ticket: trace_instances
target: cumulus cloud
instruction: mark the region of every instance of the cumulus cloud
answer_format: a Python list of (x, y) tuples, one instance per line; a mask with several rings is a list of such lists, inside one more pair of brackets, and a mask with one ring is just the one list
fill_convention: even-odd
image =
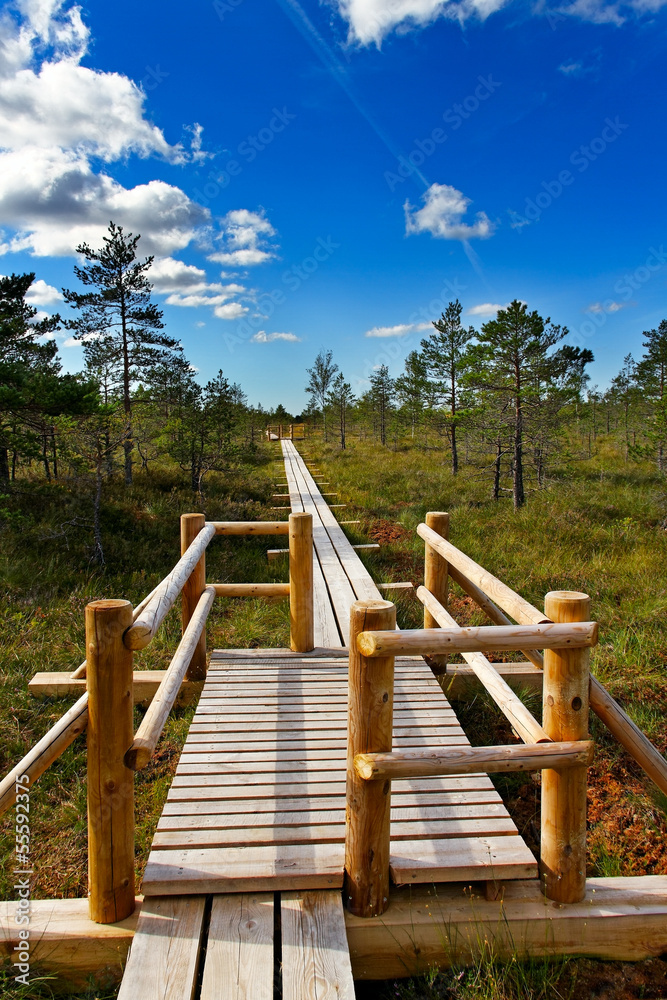
[(209, 255), (210, 260), (223, 265), (238, 268), (258, 265), (275, 257), (275, 247), (268, 241), (277, 233), (263, 212), (255, 212), (244, 209), (230, 211), (221, 221), (221, 228), (216, 240), (222, 248)]
[(196, 308), (202, 306), (217, 306), (229, 301), (233, 297), (246, 291), (243, 285), (233, 284), (225, 286), (215, 283), (205, 285), (200, 291), (188, 294), (172, 293), (166, 299), (167, 304), (181, 307)]
[(406, 224), (406, 235), (428, 232), (435, 238), (466, 241), (475, 238), (484, 239), (493, 235), (494, 227), (485, 212), (478, 212), (472, 225), (467, 224), (462, 221), (472, 201), (452, 186), (433, 183), (422, 197), (423, 207), (414, 209), (407, 199), (404, 205)]
[(217, 318), (225, 320), (232, 320), (240, 318), (248, 312), (248, 307), (245, 306), (238, 302), (232, 302), (222, 305), (217, 305), (214, 309), (214, 314)]
[(489, 316), (495, 316), (499, 311), (507, 308), (507, 304), (489, 303), (481, 303), (483, 304), (475, 305), (466, 311), (466, 315), (475, 316), (480, 316), (484, 317)]
[(442, 16), (462, 22), (470, 18), (483, 20), (506, 4), (509, 0), (388, 0), (337, 0), (341, 15), (349, 23), (349, 40), (366, 45), (373, 43), (379, 46), (385, 36), (397, 28), (404, 31), (412, 27), (424, 27)]
[(256, 343), (269, 343), (277, 341), (296, 342), (300, 342), (301, 338), (290, 332), (273, 332), (268, 334), (264, 331), (259, 331), (251, 337), (251, 342)]
[(629, 302), (618, 302), (611, 300), (606, 300), (603, 302), (595, 302), (586, 307), (584, 311), (597, 314), (608, 313), (614, 313), (634, 304)]
[(367, 338), (382, 338), (401, 337), (408, 334), (419, 332), (431, 329), (432, 324), (428, 323), (423, 323), (419, 324), (401, 324), (393, 326), (377, 326), (365, 332), (364, 336)]
[(42, 279), (38, 279), (33, 282), (25, 296), (26, 302), (33, 306), (44, 305), (50, 305), (63, 300), (64, 298), (61, 292), (56, 288), (48, 284)]

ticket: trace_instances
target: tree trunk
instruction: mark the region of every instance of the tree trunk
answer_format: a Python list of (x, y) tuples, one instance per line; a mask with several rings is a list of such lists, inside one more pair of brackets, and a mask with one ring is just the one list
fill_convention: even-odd
[(96, 486), (94, 498), (94, 548), (93, 561), (102, 567), (105, 563), (105, 559), (103, 550), (101, 530), (101, 515), (102, 472), (103, 454), (100, 440), (98, 436), (97, 444), (96, 465)]
[(0, 447), (0, 480), (8, 482), (10, 477), (9, 472), (9, 460), (8, 449), (5, 447)]
[(454, 423), (452, 423), (451, 430), (451, 448), (452, 470), (452, 475), (457, 475), (459, 466), (458, 463), (458, 456), (456, 436), (456, 427)]
[(502, 452), (502, 435), (499, 430), (497, 439), (496, 454), (494, 466), (493, 492), (492, 494), (494, 502), (499, 500)]
[(516, 395), (515, 412), (514, 451), (513, 487), (514, 507), (518, 510), (525, 502), (525, 498), (523, 476), (523, 416), (520, 392), (518, 390)]

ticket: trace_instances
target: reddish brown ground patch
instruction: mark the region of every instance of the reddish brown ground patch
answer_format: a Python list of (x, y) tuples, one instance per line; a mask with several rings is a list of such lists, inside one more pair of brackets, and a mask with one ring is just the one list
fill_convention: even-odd
[(383, 519), (377, 519), (373, 524), (368, 531), (369, 536), (376, 542), (386, 545), (398, 542), (410, 535), (410, 533), (402, 524)]

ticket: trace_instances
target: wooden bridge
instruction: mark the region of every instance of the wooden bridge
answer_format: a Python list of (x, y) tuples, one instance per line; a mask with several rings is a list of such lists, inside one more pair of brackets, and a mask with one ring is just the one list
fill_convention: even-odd
[[(87, 662), (58, 688), (87, 687), (75, 707), (0, 784), (0, 809), (13, 803), (20, 774), (35, 779), (88, 724), (90, 917), (80, 912), (67, 931), (39, 906), (35, 918), (43, 935), (42, 964), (62, 972), (64, 949), (79, 973), (117, 964), (133, 935), (119, 1000), (182, 998), (269, 1000), (353, 1000), (353, 979), (404, 975), (471, 956), (487, 934), (501, 954), (583, 953), (611, 957), (638, 957), (667, 948), (667, 879), (585, 879), (586, 770), (594, 748), (588, 736), (588, 702), (665, 791), (667, 771), (664, 760), (588, 673), (588, 650), (598, 639), (585, 594), (549, 594), (543, 614), (447, 542), (447, 515), (431, 514), (419, 530), (426, 543), (425, 585), (417, 592), (425, 607), (425, 630), (397, 631), (394, 607), (383, 596), (353, 549), (320, 487), (291, 440), (281, 440), (286, 479), (277, 497), (289, 500), (289, 522), (206, 522), (201, 514), (183, 516), (182, 558), (171, 573), (134, 612), (127, 602), (96, 602), (87, 609)], [(132, 771), (147, 765), (178, 692), (202, 692), (152, 844), (135, 921)], [(215, 596), (290, 596), (292, 649), (214, 650), (206, 667), (205, 621)], [(446, 656), (460, 652), (468, 665), (450, 670), (453, 679), (480, 679), (524, 743), (472, 749), (423, 654)], [(290, 584), (206, 584), (205, 549), (215, 535), (288, 535)], [(487, 775), (493, 771), (543, 770), (541, 881), (537, 864)], [(142, 672), (132, 674), (132, 650), (145, 647), (182, 591), (184, 636), (167, 672), (150, 680), (151, 705), (136, 735), (132, 733), (132, 708)], [(485, 628), (459, 628), (446, 610), (449, 578), (462, 585), (495, 624)], [(544, 676), (545, 718), (535, 720), (506, 681)], [(482, 652), (522, 648), (526, 663), (491, 665)], [(7, 948), (15, 938), (7, 912), (3, 927)], [(35, 693), (54, 681), (41, 675), (32, 684)]]

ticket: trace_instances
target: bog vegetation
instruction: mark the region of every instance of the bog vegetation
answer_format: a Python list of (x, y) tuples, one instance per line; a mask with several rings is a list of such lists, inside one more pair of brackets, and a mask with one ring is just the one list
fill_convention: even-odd
[[(80, 291), (65, 293), (74, 317), (39, 319), (26, 301), (34, 275), (0, 278), (0, 566), (0, 770), (4, 774), (71, 704), (66, 700), (33, 701), (26, 684), (36, 669), (73, 670), (82, 659), (83, 610), (88, 600), (124, 596), (136, 604), (167, 573), (178, 555), (178, 515), (200, 509), (211, 519), (272, 519), (272, 493), (281, 473), (279, 451), (264, 438), (267, 424), (306, 422), (305, 450), (325, 472), (349, 519), (360, 519), (351, 541), (379, 540), (380, 552), (362, 555), (377, 582), (423, 579), (423, 548), (413, 530), (429, 509), (451, 511), (453, 541), (537, 605), (549, 589), (588, 590), (603, 636), (592, 669), (663, 752), (667, 749), (663, 720), (667, 704), (667, 591), (664, 568), (667, 563), (667, 322), (644, 334), (641, 358), (626, 358), (622, 370), (604, 391), (588, 383), (590, 351), (562, 345), (564, 332), (517, 300), (477, 331), (462, 327), (460, 302), (451, 303), (395, 380), (383, 364), (372, 372), (369, 387), (357, 399), (330, 351), (321, 351), (303, 380), (311, 401), (303, 415), (251, 407), (242, 389), (221, 373), (202, 386), (150, 300), (150, 260), (138, 260), (138, 240), (113, 225), (101, 251), (81, 246)], [(591, 777), (589, 805), (589, 875), (667, 873), (666, 804), (593, 719), (598, 751)], [(33, 793), (34, 897), (86, 894), (85, 747), (77, 740), (40, 780)], [(372, 996), (438, 998), (584, 997), (575, 986), (607, 973), (597, 963), (498, 968), (490, 954), (479, 968), (397, 986), (375, 987)], [(209, 647), (285, 646), (290, 631), (286, 603), (217, 601), (209, 624)], [(172, 712), (152, 766), (137, 775), (137, 875), (141, 872), (193, 709)], [(210, 547), (210, 577), (224, 582), (284, 580), (287, 566), (266, 562), (266, 543), (249, 538)], [(504, 778), (496, 782), (525, 839), (537, 848), (539, 788), (534, 779)], [(479, 696), (458, 709), (472, 743), (509, 742), (513, 739), (495, 708)], [(157, 638), (137, 659), (137, 668), (165, 667), (178, 640), (179, 617), (173, 612)], [(63, 324), (84, 341), (84, 371), (64, 376), (51, 334)], [(1, 826), (2, 899), (12, 898), (12, 813)], [(477, 622), (475, 609), (453, 588), (452, 612), (462, 624)], [(402, 597), (398, 623), (419, 625), (421, 606)], [(49, 995), (49, 983), (13, 994), (9, 975), (2, 984), (8, 997)], [(646, 997), (665, 970), (653, 964), (640, 994)]]

